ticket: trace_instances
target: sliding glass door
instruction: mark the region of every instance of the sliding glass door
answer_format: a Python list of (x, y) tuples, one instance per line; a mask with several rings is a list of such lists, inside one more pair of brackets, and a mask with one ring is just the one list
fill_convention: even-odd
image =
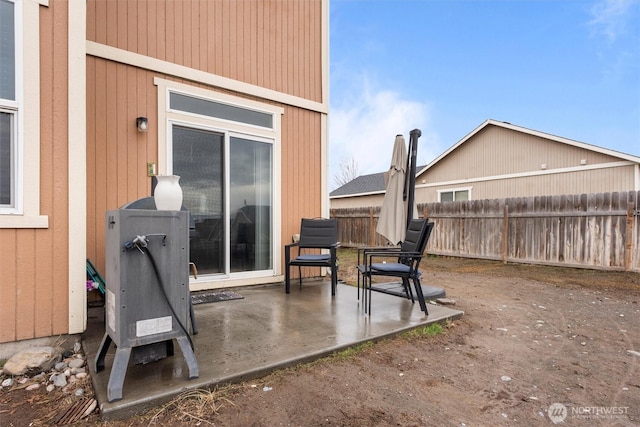
[(273, 143), (260, 138), (185, 125), (171, 124), (171, 137), (172, 173), (181, 177), (180, 182), (184, 196), (184, 204), (191, 214), (190, 253), (191, 261), (195, 263), (199, 274), (212, 275), (229, 275), (273, 269), (273, 229), (272, 225), (273, 197)]

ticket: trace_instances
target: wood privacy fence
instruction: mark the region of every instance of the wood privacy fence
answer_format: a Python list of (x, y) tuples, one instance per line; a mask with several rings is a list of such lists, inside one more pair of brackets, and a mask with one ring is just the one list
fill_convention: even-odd
[[(429, 254), (497, 260), (505, 262), (516, 262), (598, 269), (640, 271), (640, 192), (615, 192), (608, 193), (555, 196), (544, 196), (456, 202), (418, 204), (418, 210), (422, 217), (427, 217), (436, 224), (426, 250)], [(387, 239), (375, 233), (380, 207), (369, 208), (331, 209), (331, 217), (338, 219), (339, 236), (342, 246), (385, 245)]]

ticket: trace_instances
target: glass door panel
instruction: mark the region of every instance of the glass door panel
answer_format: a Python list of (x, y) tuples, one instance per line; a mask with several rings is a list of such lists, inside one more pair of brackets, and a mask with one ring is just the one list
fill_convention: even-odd
[(272, 229), (271, 225), (273, 200), (272, 195), (272, 144), (233, 136), (230, 139), (230, 183), (229, 196), (231, 268), (232, 272), (267, 270), (273, 268), (272, 255)]
[(183, 204), (190, 211), (191, 217), (190, 244), (190, 259), (195, 263), (200, 274), (224, 274), (227, 254), (226, 247), (224, 164), (224, 133), (173, 125), (172, 134), (173, 174), (181, 176), (180, 182), (183, 192)]

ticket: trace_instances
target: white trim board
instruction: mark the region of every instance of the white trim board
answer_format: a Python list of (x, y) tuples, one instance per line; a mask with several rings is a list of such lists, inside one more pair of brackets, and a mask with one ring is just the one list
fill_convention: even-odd
[(68, 258), (69, 287), (68, 292), (69, 303), (68, 322), (70, 334), (81, 333), (86, 329), (87, 318), (86, 265), (86, 216), (87, 208), (86, 157), (86, 92), (86, 46), (84, 42), (86, 31), (86, 2), (76, 0), (68, 10), (68, 116)]
[(329, 109), (328, 103), (326, 99), (321, 103), (243, 82), (220, 76), (136, 53), (90, 41), (86, 41), (86, 47), (87, 55), (93, 56), (153, 71), (164, 74), (182, 78), (216, 87), (281, 103), (321, 113), (327, 114)]

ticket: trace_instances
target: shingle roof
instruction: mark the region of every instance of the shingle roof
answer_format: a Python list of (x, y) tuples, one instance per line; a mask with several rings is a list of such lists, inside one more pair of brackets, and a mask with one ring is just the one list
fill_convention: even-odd
[[(330, 193), (330, 197), (339, 197), (359, 195), (381, 193), (385, 193), (385, 187), (384, 176), (385, 172), (377, 173), (376, 174), (362, 175), (334, 190)], [(415, 171), (420, 171), (427, 166), (417, 166)]]
[(336, 189), (330, 193), (330, 197), (351, 195), (376, 192), (383, 192), (385, 189), (384, 176), (384, 172), (374, 174), (362, 175), (357, 177), (351, 181)]

